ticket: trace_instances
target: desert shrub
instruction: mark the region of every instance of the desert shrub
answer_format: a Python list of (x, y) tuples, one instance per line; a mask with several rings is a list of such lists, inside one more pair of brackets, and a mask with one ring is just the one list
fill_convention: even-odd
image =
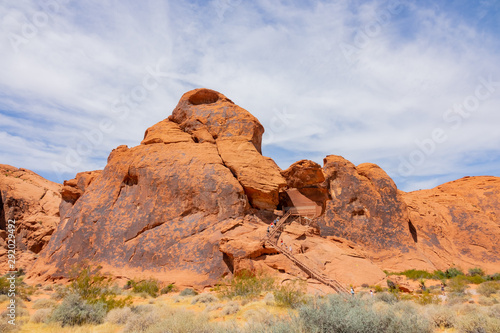
[(179, 296), (195, 296), (199, 294), (194, 290), (195, 289), (190, 288), (186, 288), (180, 292)]
[(500, 273), (494, 273), (496, 274), (489, 275), (487, 276), (487, 280), (496, 281), (500, 281)]
[(222, 310), (222, 315), (230, 315), (234, 314), (238, 312), (240, 308), (239, 304), (237, 302), (231, 301), (224, 306)]
[(476, 267), (477, 268), (472, 268), (468, 270), (468, 275), (471, 276), (483, 276), (485, 275), (484, 271), (480, 268)]
[(124, 333), (140, 333), (148, 331), (149, 328), (160, 320), (160, 317), (156, 311), (148, 312), (137, 314), (132, 315), (127, 322), (123, 330)]
[(217, 297), (209, 293), (204, 293), (196, 296), (192, 299), (191, 304), (202, 303), (210, 303), (218, 301)]
[(373, 286), (370, 287), (372, 288), (374, 292), (379, 293), (383, 292), (385, 290), (381, 287), (383, 286), (377, 285)]
[(401, 302), (410, 304), (401, 304), (396, 310), (393, 305), (389, 311), (376, 311), (370, 306), (370, 302), (361, 301), (358, 297), (345, 297), (338, 295), (330, 296), (327, 302), (317, 302), (316, 306), (307, 305), (299, 309), (299, 315), (305, 332), (322, 332), (326, 333), (333, 332), (353, 333), (392, 332), (414, 333), (428, 332), (432, 332), (432, 327), (429, 321), (417, 311), (415, 311), (415, 304), (410, 302)]
[(275, 283), (275, 280), (271, 277), (260, 274), (253, 274), (247, 271), (242, 271), (231, 279), (227, 284), (219, 284), (216, 289), (223, 297), (232, 298), (238, 296), (243, 298), (252, 299), (258, 297), (263, 292), (272, 290)]
[(456, 323), (456, 317), (452, 310), (448, 307), (439, 306), (435, 305), (426, 307), (427, 313), (434, 327), (444, 329), (451, 328), (455, 327)]
[(384, 302), (389, 304), (393, 304), (397, 302), (398, 302), (398, 300), (396, 296), (394, 294), (386, 292), (381, 292), (383, 293), (377, 293), (374, 298), (375, 298), (375, 301), (379, 301)]
[(168, 293), (177, 291), (177, 287), (173, 284), (170, 284), (164, 287), (160, 290), (160, 294), (168, 294)]
[(7, 295), (1, 294), (0, 295), (0, 303), (2, 303), (10, 300), (10, 299)]
[(386, 282), (388, 287), (391, 292), (395, 291), (397, 288), (397, 284), (391, 280), (389, 279), (388, 278)]
[(455, 293), (464, 293), (467, 287), (467, 282), (461, 276), (457, 276), (453, 278), (448, 282), (448, 285), (450, 292)]
[(53, 309), (49, 308), (40, 308), (31, 315), (30, 321), (34, 323), (47, 323), (53, 311)]
[(217, 326), (219, 325), (209, 323), (208, 316), (202, 314), (198, 314), (188, 311), (178, 310), (180, 311), (173, 311), (150, 327), (147, 331), (147, 333), (165, 333), (163, 332), (176, 333), (193, 332), (208, 333), (217, 332)]
[(8, 295), (11, 289), (11, 281), (15, 285), (15, 289), (16, 297), (19, 297), (24, 300), (27, 300), (29, 296), (35, 292), (36, 288), (28, 285), (23, 281), (24, 276), (19, 276), (22, 274), (14, 274), (13, 279), (14, 280), (10, 279), (12, 275), (10, 273), (0, 277), (0, 295)]
[(459, 276), (462, 278), (467, 282), (473, 284), (480, 284), (486, 281), (487, 281), (486, 278), (480, 275), (475, 275), (471, 276)]
[(465, 274), (459, 269), (454, 267), (453, 267), (446, 270), (445, 273), (446, 278), (451, 279), (458, 276), (463, 275)]
[(412, 270), (407, 270), (400, 273), (397, 273), (397, 275), (403, 275), (410, 279), (414, 280), (425, 279), (430, 279), (434, 278), (434, 274), (428, 272), (423, 270), (419, 270), (411, 269)]
[(58, 301), (63, 299), (72, 292), (70, 292), (69, 288), (59, 285), (55, 285), (54, 289), (54, 293), (50, 296), (50, 298), (55, 300)]
[(270, 306), (271, 305), (275, 305), (275, 298), (273, 293), (270, 292), (265, 295), (264, 300), (265, 304)]
[(491, 306), (498, 303), (499, 302), (495, 299), (494, 298), (481, 296), (478, 301), (479, 304), (485, 306)]
[(452, 305), (461, 304), (467, 301), (468, 299), (468, 297), (463, 293), (449, 293), (447, 297), (447, 304)]
[(440, 302), (439, 296), (431, 294), (429, 291), (423, 291), (421, 295), (417, 298), (417, 302), (422, 305), (435, 304), (441, 303)]
[(478, 293), (484, 296), (489, 297), (493, 294), (495, 294), (499, 289), (500, 291), (500, 282), (494, 281), (487, 281), (489, 282), (484, 282), (479, 285), (477, 289)]
[(488, 314), (490, 317), (499, 318), (500, 318), (500, 304), (496, 304), (491, 306), (488, 308)]
[(57, 302), (51, 299), (42, 298), (34, 301), (32, 307), (34, 309), (47, 309), (54, 308), (57, 306)]
[(103, 322), (106, 314), (106, 306), (103, 302), (98, 302), (91, 304), (86, 301), (79, 294), (69, 294), (63, 301), (53, 312), (50, 318), (50, 321), (60, 322), (63, 327), (67, 325), (71, 326), (87, 324), (99, 324)]
[(89, 304), (95, 304), (100, 303), (105, 305), (106, 312), (114, 308), (120, 308), (131, 304), (131, 297), (119, 298), (112, 283), (111, 278), (100, 273), (100, 266), (93, 270), (88, 267), (81, 268), (80, 266), (76, 266), (71, 270), (72, 281), (69, 287), (70, 292), (78, 295)]
[(105, 321), (113, 324), (122, 325), (126, 324), (128, 320), (132, 315), (132, 311), (131, 308), (127, 307), (122, 307), (124, 308), (117, 308), (110, 310), (106, 316)]
[(0, 318), (0, 332), (4, 333), (11, 332), (18, 332), (20, 329), (19, 325), (13, 325), (8, 323), (6, 319), (5, 321), (4, 318)]
[(149, 279), (145, 280), (138, 281), (132, 280), (128, 280), (127, 285), (131, 287), (133, 292), (136, 293), (145, 293), (150, 296), (153, 297), (157, 297), (160, 289), (159, 288), (158, 281), (154, 279)]
[(145, 313), (153, 312), (157, 310), (157, 307), (153, 305), (149, 304), (140, 304), (136, 306), (133, 306), (131, 309), (133, 312), (138, 314)]
[(464, 316), (458, 318), (457, 328), (459, 333), (498, 333), (500, 325), (500, 319), (490, 317), (483, 313), (478, 311), (479, 312), (470, 313)]
[(273, 292), (274, 298), (277, 305), (282, 307), (295, 308), (304, 303), (305, 299), (305, 281), (296, 280), (290, 281), (281, 285), (275, 290)]

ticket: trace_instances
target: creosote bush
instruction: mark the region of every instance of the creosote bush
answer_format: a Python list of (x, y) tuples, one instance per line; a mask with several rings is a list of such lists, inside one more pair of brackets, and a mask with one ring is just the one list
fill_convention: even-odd
[(293, 308), (295, 308), (305, 303), (305, 295), (306, 281), (295, 280), (293, 281), (288, 281), (284, 283), (278, 287), (273, 292), (275, 303), (279, 306)]
[(150, 278), (152, 279), (141, 280), (141, 281), (130, 280), (127, 282), (127, 286), (132, 288), (133, 293), (145, 293), (150, 296), (154, 298), (158, 296), (159, 290), (160, 290), (158, 281), (154, 279)]
[(79, 295), (83, 300), (90, 304), (95, 304), (100, 303), (104, 304), (106, 312), (114, 308), (120, 308), (131, 304), (131, 297), (119, 298), (111, 280), (111, 278), (100, 273), (100, 266), (93, 270), (89, 267), (75, 266), (71, 273), (72, 281), (69, 287), (69, 292)]

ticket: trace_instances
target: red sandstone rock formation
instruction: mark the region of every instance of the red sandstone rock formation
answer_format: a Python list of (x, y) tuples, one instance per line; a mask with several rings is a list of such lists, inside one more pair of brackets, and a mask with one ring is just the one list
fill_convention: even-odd
[(7, 255), (5, 239), (7, 235), (5, 230), (8, 220), (16, 220), (16, 268), (26, 270), (39, 252), (46, 246), (59, 221), (59, 205), (61, 198), (59, 192), (62, 185), (51, 182), (28, 170), (0, 164), (0, 270), (1, 274), (8, 270)]
[(261, 155), (262, 126), (256, 118), (221, 94), (207, 89), (197, 89), (184, 94), (171, 116), (147, 129), (141, 145), (134, 147), (120, 146), (112, 151), (104, 170), (77, 174), (75, 179), (66, 182), (62, 188), (61, 221), (30, 274), (32, 279), (64, 278), (72, 265), (85, 261), (101, 265), (110, 273), (127, 278), (152, 276), (166, 282), (175, 282), (179, 285), (201, 287), (214, 284), (224, 275), (244, 270), (278, 272), (284, 277), (306, 276), (302, 270), (275, 249), (261, 246), (267, 227), (274, 217), (272, 211), (295, 205), (289, 193), (300, 193), (300, 202), (320, 208), (315, 219), (291, 218), (280, 239), (293, 248), (294, 256), (312, 268), (344, 284), (378, 283), (384, 279), (383, 269), (397, 271), (408, 269), (445, 269), (451, 265), (476, 266), (499, 271), (498, 192), (499, 178), (473, 178), (443, 185), (434, 190), (402, 193), (383, 170), (374, 164), (354, 165), (340, 156), (326, 156), (323, 167), (313, 161), (301, 160), (283, 171), (270, 159)]

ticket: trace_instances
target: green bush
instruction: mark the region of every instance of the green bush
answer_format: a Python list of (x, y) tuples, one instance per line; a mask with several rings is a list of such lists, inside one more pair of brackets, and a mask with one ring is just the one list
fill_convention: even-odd
[(63, 327), (67, 325), (71, 326), (87, 324), (100, 324), (103, 322), (106, 315), (106, 306), (103, 302), (98, 302), (91, 304), (86, 301), (78, 294), (69, 294), (63, 301), (53, 312), (50, 318), (50, 321), (60, 322)]
[(500, 273), (494, 273), (496, 274), (489, 275), (487, 276), (487, 280), (496, 281), (500, 281)]
[(168, 294), (168, 293), (177, 291), (177, 287), (173, 284), (171, 284), (167, 285), (168, 286), (162, 288), (160, 292), (160, 294)]
[(441, 303), (440, 302), (439, 296), (431, 294), (429, 291), (423, 291), (421, 295), (418, 297), (417, 302), (422, 305), (435, 304)]
[(199, 294), (194, 290), (195, 289), (190, 288), (186, 288), (180, 292), (179, 296), (195, 296)]
[(464, 274), (460, 269), (454, 267), (447, 269), (445, 272), (446, 277), (449, 279), (462, 275), (464, 275)]
[(499, 289), (500, 291), (500, 282), (496, 281), (490, 281), (482, 283), (478, 286), (477, 291), (480, 294), (484, 296), (489, 297), (493, 294), (495, 294)]
[(74, 293), (78, 295), (89, 304), (101, 303), (105, 305), (106, 312), (114, 308), (120, 308), (131, 304), (131, 297), (123, 298), (118, 298), (118, 296), (110, 278), (100, 273), (100, 266), (93, 271), (88, 267), (81, 268), (77, 266), (73, 268), (71, 273), (72, 277), (72, 281), (69, 287), (69, 292)]
[(472, 268), (468, 270), (468, 275), (471, 276), (483, 276), (485, 275), (484, 271), (480, 268), (479, 268), (475, 267), (477, 268)]
[(399, 275), (403, 275), (410, 279), (414, 280), (425, 279), (430, 279), (434, 278), (434, 274), (428, 272), (423, 270), (419, 270), (411, 269), (412, 270), (407, 270), (403, 272), (399, 273), (396, 274)]
[(448, 282), (448, 285), (450, 292), (457, 293), (464, 293), (467, 287), (467, 280), (462, 276), (457, 276), (453, 278)]
[(252, 299), (258, 297), (263, 292), (272, 291), (275, 283), (275, 280), (271, 277), (266, 276), (259, 274), (255, 275), (247, 271), (242, 271), (241, 273), (235, 276), (226, 284), (219, 284), (216, 289), (223, 297), (232, 298), (238, 296), (248, 299)]
[(300, 305), (304, 303), (305, 299), (305, 281), (295, 280), (293, 281), (286, 282), (273, 291), (275, 303), (279, 306), (291, 308), (296, 308)]
[(133, 292), (136, 293), (145, 293), (151, 296), (152, 297), (157, 297), (160, 289), (159, 288), (158, 281), (154, 279), (149, 279), (145, 280), (139, 281), (131, 280), (127, 281), (127, 285), (131, 287)]

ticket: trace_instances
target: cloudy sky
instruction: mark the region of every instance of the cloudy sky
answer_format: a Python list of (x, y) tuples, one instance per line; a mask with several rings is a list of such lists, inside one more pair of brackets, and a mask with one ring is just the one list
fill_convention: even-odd
[(500, 3), (496, 1), (396, 1), (202, 0), (180, 1), (165, 0), (135, 1), (18, 0), (0, 2), (0, 163), (30, 169), (53, 181), (61, 182), (82, 171), (102, 169), (111, 150), (122, 143), (132, 147), (140, 143), (146, 128), (169, 116), (182, 94), (191, 89), (205, 87), (219, 91), (256, 116), (265, 127), (263, 154), (272, 157), (283, 169), (299, 159), (310, 159), (320, 163), (327, 154), (341, 155), (356, 164), (371, 162), (380, 165), (396, 182), (399, 188), (407, 191), (428, 188), (463, 176), (486, 175), (500, 176)]

